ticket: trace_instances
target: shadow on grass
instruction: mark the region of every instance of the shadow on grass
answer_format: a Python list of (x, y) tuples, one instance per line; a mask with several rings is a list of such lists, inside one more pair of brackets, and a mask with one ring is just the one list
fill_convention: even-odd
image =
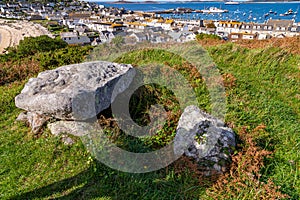
[(171, 167), (154, 172), (143, 174), (133, 174), (120, 172), (109, 168), (102, 164), (95, 161), (91, 166), (91, 167), (75, 176), (48, 185), (22, 194), (11, 197), (10, 199), (90, 199), (152, 199), (198, 199), (201, 193), (205, 192), (205, 187), (200, 185), (197, 179), (191, 176), (191, 173), (187, 170), (179, 175), (175, 175), (173, 167)]

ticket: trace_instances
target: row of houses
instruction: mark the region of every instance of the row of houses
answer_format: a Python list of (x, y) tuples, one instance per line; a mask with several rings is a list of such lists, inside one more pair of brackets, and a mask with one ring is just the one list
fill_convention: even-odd
[(84, 45), (89, 44), (94, 45), (98, 45), (102, 43), (107, 43), (111, 42), (114, 38), (118, 37), (123, 37), (126, 44), (134, 44), (142, 42), (161, 43), (174, 41), (172, 42), (185, 42), (195, 40), (197, 34), (189, 31), (167, 31), (154, 27), (148, 29), (143, 32), (125, 31), (109, 31), (105, 30), (99, 32), (99, 36), (95, 37), (95, 35), (86, 33), (87, 34), (81, 34), (78, 32), (64, 32), (60, 34), (61, 39), (71, 45), (77, 44), (78, 45)]
[(300, 35), (300, 24), (296, 24), (293, 20), (268, 20), (267, 22), (262, 24), (256, 23), (246, 23), (231, 21), (223, 21), (215, 22), (215, 34), (228, 37), (233, 40), (240, 39), (256, 39), (260, 40), (267, 39), (273, 37), (291, 37), (295, 36)]
[(209, 20), (198, 22), (200, 21), (188, 21), (185, 23), (181, 20), (176, 22), (184, 24), (185, 29), (195, 32), (202, 33), (210, 34), (214, 34), (224, 38), (235, 40), (238, 35), (238, 39), (256, 39), (261, 40), (270, 38), (275, 37), (291, 37), (300, 35), (300, 23), (295, 23), (294, 20), (271, 20), (271, 19), (263, 23), (252, 23), (254, 22), (249, 23), (234, 21), (213, 21)]
[[(89, 17), (85, 16), (77, 18), (71, 17), (67, 19), (62, 20), (61, 24), (68, 27), (68, 29), (78, 33), (78, 36), (90, 34), (88, 33), (93, 32), (99, 33), (99, 38), (94, 40), (93, 44), (97, 44), (95, 40), (103, 43), (105, 42), (109, 42), (118, 35), (124, 37), (127, 43), (131, 43), (147, 41), (154, 43), (170, 41), (176, 41), (183, 42), (191, 40), (191, 38), (195, 39), (195, 33), (188, 31), (175, 31), (172, 29), (174, 24), (174, 20), (166, 19), (152, 19), (148, 18), (145, 20), (138, 20), (135, 18), (130, 18), (127, 17), (119, 19), (110, 17), (100, 18), (94, 15)], [(132, 14), (133, 17), (137, 14)], [(61, 34), (61, 38), (62, 36), (65, 34)], [(68, 42), (68, 39), (65, 40)]]
[[(144, 20), (136, 21), (131, 21), (119, 20), (112, 22), (105, 19), (105, 21), (97, 19), (97, 20), (90, 18), (85, 20), (79, 19), (80, 20), (67, 19), (62, 21), (63, 24), (76, 32), (80, 35), (88, 33), (90, 31), (94, 31), (100, 34), (111, 35), (112, 37), (107, 38), (113, 38), (115, 34), (128, 36), (132, 33), (135, 33), (134, 37), (137, 38), (137, 41), (141, 41), (145, 38), (152, 42), (170, 40), (165, 38), (165, 36), (170, 36), (171, 40), (181, 42), (189, 41), (199, 33), (214, 34), (224, 38), (232, 40), (247, 39), (249, 40), (254, 39), (262, 40), (274, 37), (290, 37), (300, 35), (300, 24), (295, 24), (293, 20), (270, 20), (263, 24), (238, 22), (234, 21), (203, 21), (192, 24), (187, 24), (170, 19), (153, 19), (149, 18)], [(161, 38), (163, 39), (154, 40), (148, 34), (154, 32), (158, 33), (161, 35), (155, 38)], [(100, 41), (105, 42), (112, 40), (110, 39), (100, 39)]]
[(104, 8), (104, 6), (101, 6), (95, 3), (80, 1), (48, 1), (47, 3), (43, 3), (38, 1), (34, 3), (28, 3), (28, 1), (20, 1), (18, 2), (0, 2), (0, 17), (10, 18), (27, 19), (42, 19), (53, 18), (60, 19), (67, 16), (69, 12), (79, 11), (92, 12), (96, 12)]

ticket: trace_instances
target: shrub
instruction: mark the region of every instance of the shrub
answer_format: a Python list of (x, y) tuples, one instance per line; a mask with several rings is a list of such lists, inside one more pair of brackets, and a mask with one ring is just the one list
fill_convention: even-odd
[(196, 35), (196, 39), (199, 41), (199, 40), (208, 39), (214, 39), (221, 40), (221, 37), (220, 37), (216, 35), (210, 34), (201, 33)]
[(38, 56), (38, 60), (40, 61), (40, 65), (43, 70), (47, 70), (56, 68), (57, 67), (70, 64), (79, 63), (84, 61), (85, 57), (92, 48), (91, 46), (86, 46), (82, 47), (78, 46), (68, 46), (68, 47), (61, 49), (57, 51), (53, 51), (41, 53)]
[[(222, 175), (216, 183), (214, 183), (212, 187), (207, 190), (207, 194), (214, 199), (243, 199), (246, 197), (250, 199), (280, 199), (287, 198), (289, 195), (282, 194), (279, 190), (280, 187), (276, 186), (273, 181), (269, 179), (265, 182), (261, 181), (261, 169), (264, 165), (264, 158), (270, 156), (272, 152), (264, 150), (257, 146), (257, 142), (255, 140), (260, 135), (265, 132), (265, 125), (260, 125), (251, 131), (248, 131), (246, 127), (244, 127), (238, 132), (244, 144), (241, 151), (235, 154), (232, 158), (232, 164), (230, 168), (229, 173)], [(249, 192), (249, 188), (251, 189)]]
[(42, 52), (34, 54), (33, 56), (21, 58), (16, 57), (12, 59), (7, 55), (2, 55), (2, 63), (0, 63), (0, 85), (3, 85), (11, 83), (15, 81), (21, 81), (34, 76), (38, 73), (42, 71), (56, 68), (65, 65), (83, 62), (86, 56), (91, 48), (90, 46), (81, 47), (77, 46), (68, 46), (62, 49), (58, 49), (54, 51)]
[(54, 50), (63, 48), (67, 46), (67, 43), (60, 39), (55, 39), (48, 37), (50, 36), (42, 35), (44, 36), (32, 37), (25, 37), (23, 41), (22, 39), (17, 47), (13, 47), (8, 49), (10, 55), (7, 55), (12, 58), (14, 58), (12, 57), (19, 58), (26, 57), (32, 55), (33, 55), (39, 52), (45, 52), (54, 51)]

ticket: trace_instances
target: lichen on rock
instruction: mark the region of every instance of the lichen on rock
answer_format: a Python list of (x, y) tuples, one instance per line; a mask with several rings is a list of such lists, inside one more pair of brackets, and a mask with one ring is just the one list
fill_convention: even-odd
[(175, 144), (174, 148), (177, 153), (184, 153), (186, 156), (194, 158), (198, 163), (202, 170), (207, 171), (207, 175), (211, 175), (212, 171), (219, 173), (226, 171), (226, 167), (230, 162), (230, 157), (236, 144), (235, 134), (232, 129), (225, 126), (223, 122), (216, 118), (206, 113), (201, 110), (196, 106), (188, 106), (184, 111), (180, 118), (177, 128), (177, 133), (175, 139)]

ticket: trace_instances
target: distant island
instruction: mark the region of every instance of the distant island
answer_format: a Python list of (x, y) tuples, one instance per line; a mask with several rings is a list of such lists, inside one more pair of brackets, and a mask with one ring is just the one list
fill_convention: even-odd
[(250, 2), (300, 2), (299, 0), (250, 0)]
[[(207, 0), (209, 1), (203, 0), (193, 0), (183, 1), (185, 0), (177, 1), (165, 1), (161, 0), (153, 1), (134, 1), (121, 0), (117, 1), (106, 2), (104, 3), (115, 4), (155, 4), (160, 2), (164, 2), (168, 3), (169, 2), (173, 3), (194, 2), (226, 2), (230, 0)], [(258, 2), (300, 2), (300, 0), (253, 0), (239, 1), (237, 0), (237, 2), (241, 3)]]
[(160, 2), (156, 1), (131, 1), (122, 0), (118, 1), (108, 2), (105, 3), (116, 4), (155, 4)]

